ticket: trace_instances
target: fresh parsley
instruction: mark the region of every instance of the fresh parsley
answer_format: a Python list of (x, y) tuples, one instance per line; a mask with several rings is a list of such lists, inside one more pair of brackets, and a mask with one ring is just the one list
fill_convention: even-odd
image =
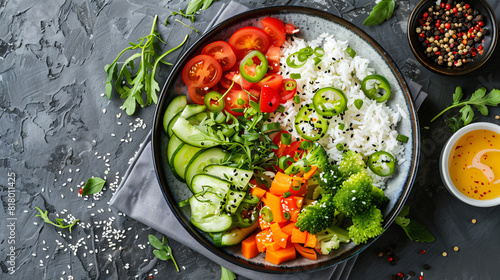
[(179, 272), (179, 268), (173, 256), (171, 247), (168, 245), (168, 241), (166, 237), (164, 236), (162, 237), (162, 241), (160, 241), (157, 237), (153, 235), (149, 235), (148, 237), (149, 243), (157, 250), (153, 250), (154, 255), (159, 259), (164, 261), (171, 260), (174, 264), (176, 268), (177, 272)]
[(431, 242), (436, 241), (434, 237), (424, 225), (414, 219), (412, 220), (406, 217), (409, 213), (410, 208), (406, 204), (402, 209), (398, 216), (396, 217), (395, 222), (397, 224), (403, 229), (408, 237), (412, 240), (418, 242)]
[(456, 131), (462, 127), (467, 125), (474, 120), (474, 112), (473, 107), (477, 109), (482, 115), (487, 116), (489, 111), (487, 106), (497, 106), (500, 102), (500, 90), (495, 89), (491, 90), (488, 94), (486, 94), (487, 90), (486, 88), (480, 88), (474, 92), (469, 100), (462, 100), (463, 96), (463, 92), (461, 87), (457, 87), (453, 96), (453, 103), (433, 118), (431, 122), (435, 121), (439, 117), (444, 113), (450, 109), (458, 107), (462, 107), (459, 112), (460, 118), (454, 117), (456, 119), (449, 120), (448, 123), (451, 129)]
[[(120, 52), (112, 63), (104, 67), (107, 74), (106, 85), (106, 95), (109, 100), (113, 89), (113, 82), (114, 80), (114, 87), (119, 94), (121, 99), (125, 99), (122, 107), (129, 116), (135, 113), (137, 102), (142, 108), (153, 103), (157, 104), (157, 92), (161, 89), (155, 79), (155, 73), (160, 62), (167, 65), (173, 65), (163, 60), (165, 56), (182, 46), (186, 42), (188, 35), (180, 45), (171, 49), (160, 55), (156, 51), (158, 44), (156, 40), (166, 44), (161, 38), (158, 32), (155, 31), (156, 23), (158, 16), (155, 16), (152, 28), (150, 34), (138, 40), (138, 43), (129, 42), (130, 46)], [(132, 55), (124, 61), (122, 66), (119, 70), (118, 64), (118, 60), (126, 51), (139, 49), (141, 51)], [(139, 58), (139, 64), (137, 68), (134, 61)], [(146, 100), (143, 99), (144, 93), (146, 94)]]
[(222, 266), (221, 267), (221, 280), (236, 280), (237, 278), (237, 277), (234, 272), (231, 271)]
[(81, 195), (84, 196), (95, 194), (100, 192), (106, 182), (106, 181), (98, 177), (94, 177), (87, 180), (83, 188), (82, 187)]
[(205, 10), (215, 1), (213, 0), (191, 0), (187, 6), (185, 14), (188, 15), (192, 15), (196, 13), (197, 11), (201, 10)]
[(58, 218), (56, 218), (56, 223), (52, 222), (48, 217), (48, 211), (43, 212), (39, 207), (35, 207), (39, 212), (41, 214), (35, 216), (37, 217), (41, 217), (44, 221), (44, 222), (63, 229), (66, 228), (68, 228), (70, 233), (72, 228), (79, 220), (79, 219), (74, 220), (71, 224), (66, 224), (68, 225), (63, 224), (64, 219)]
[(392, 17), (395, 6), (395, 1), (393, 0), (382, 0), (373, 8), (369, 15), (363, 23), (363, 25), (367, 26), (371, 26), (378, 25)]

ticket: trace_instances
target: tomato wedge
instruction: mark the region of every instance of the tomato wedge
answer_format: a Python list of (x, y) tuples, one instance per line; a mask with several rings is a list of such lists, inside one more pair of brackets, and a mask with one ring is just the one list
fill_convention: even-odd
[(201, 53), (205, 55), (208, 55), (214, 58), (219, 62), (221, 66), (223, 71), (226, 71), (232, 68), (236, 63), (236, 56), (230, 45), (224, 41), (216, 41), (211, 43), (204, 47)]
[(280, 47), (277, 47), (271, 46), (265, 55), (268, 62), (268, 72), (271, 73), (278, 73), (280, 68)]
[(280, 93), (283, 79), (281, 75), (279, 74), (270, 74), (268, 75), (267, 75), (258, 82), (257, 83), (256, 82), (254, 87), (260, 89), (264, 87), (265, 86), (269, 87)]
[(294, 79), (290, 79), (286, 78), (288, 79), (283, 79), (281, 83), (281, 89), (280, 94), (281, 98), (280, 99), (280, 103), (285, 103), (295, 95), (297, 91), (297, 84), (295, 80)]
[(233, 71), (225, 74), (225, 78), (229, 79), (230, 81), (234, 81), (236, 85), (237, 84), (241, 86), (241, 88), (246, 89), (250, 89), (254, 84), (244, 79), (239, 72), (233, 72)]
[(280, 104), (280, 96), (278, 92), (272, 88), (267, 86), (263, 86), (261, 90), (260, 99), (260, 108), (261, 112), (266, 113), (271, 113), (276, 111)]
[[(242, 90), (230, 90), (225, 97), (225, 110), (231, 114), (235, 116), (243, 116), (244, 114), (243, 110), (249, 106), (249, 94)], [(259, 94), (256, 90), (250, 89), (249, 92), (253, 95), (259, 96)], [(257, 100), (252, 97), (253, 102)]]
[(198, 55), (190, 60), (184, 67), (182, 73), (182, 78), (184, 82), (188, 87), (188, 88), (193, 87), (210, 88), (217, 84), (222, 76), (223, 71), (221, 66), (217, 60), (210, 56), (206, 55)]
[(268, 34), (271, 39), (272, 45), (278, 47), (282, 46), (286, 39), (285, 24), (280, 20), (276, 18), (270, 17), (266, 17), (260, 22), (262, 23), (264, 32)]
[(229, 39), (229, 43), (236, 55), (237, 59), (241, 60), (249, 52), (253, 50), (257, 50), (262, 53), (266, 53), (268, 49), (271, 44), (269, 36), (261, 29), (256, 27), (251, 26), (247, 26), (240, 29), (235, 32)]
[(288, 34), (296, 34), (293, 32), (297, 29), (296, 28), (293, 24), (289, 23), (288, 22), (285, 26), (285, 32)]

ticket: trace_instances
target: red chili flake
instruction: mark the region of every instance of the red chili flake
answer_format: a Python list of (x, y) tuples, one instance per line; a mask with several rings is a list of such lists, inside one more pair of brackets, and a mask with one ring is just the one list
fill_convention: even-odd
[(480, 44), (477, 48), (478, 50), (482, 50), (483, 48), (482, 44), (481, 46)]
[(422, 250), (421, 249), (420, 254), (424, 254), (426, 252), (425, 248), (424, 250)]
[(419, 277), (420, 280), (423, 280), (423, 276), (421, 274)]
[(83, 189), (83, 188), (80, 188), (79, 193), (81, 196)]
[(399, 276), (397, 277), (403, 278), (404, 276), (404, 274), (400, 272), (401, 273), (396, 274)]
[(393, 261), (393, 257), (391, 255), (389, 258), (388, 256), (388, 261), (391, 262)]

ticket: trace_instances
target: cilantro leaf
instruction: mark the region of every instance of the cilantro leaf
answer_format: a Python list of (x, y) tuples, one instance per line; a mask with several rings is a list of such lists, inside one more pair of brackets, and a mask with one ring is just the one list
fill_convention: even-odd
[(395, 1), (393, 0), (382, 0), (373, 8), (369, 15), (363, 23), (363, 25), (368, 26), (372, 26), (381, 24), (381, 23), (390, 18), (391, 18), (395, 7)]
[(409, 206), (405, 205), (399, 214), (396, 218), (394, 222), (402, 228), (410, 239), (417, 242), (431, 242), (436, 241), (434, 237), (423, 224), (415, 220), (412, 220), (406, 217), (409, 213)]

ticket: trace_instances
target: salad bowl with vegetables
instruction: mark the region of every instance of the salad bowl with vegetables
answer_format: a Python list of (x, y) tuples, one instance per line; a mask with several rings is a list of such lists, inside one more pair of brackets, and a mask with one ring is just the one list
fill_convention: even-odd
[(178, 61), (163, 90), (156, 113), (153, 132), (153, 151), (157, 175), (167, 202), (186, 230), (203, 245), (224, 259), (243, 267), (261, 271), (281, 273), (316, 270), (332, 266), (353, 256), (368, 246), (390, 225), (401, 209), (413, 183), (418, 160), (419, 142), (418, 122), (407, 87), (398, 70), (384, 51), (374, 40), (353, 25), (335, 16), (303, 7), (284, 6), (256, 10), (239, 15), (220, 24), (197, 41)]

